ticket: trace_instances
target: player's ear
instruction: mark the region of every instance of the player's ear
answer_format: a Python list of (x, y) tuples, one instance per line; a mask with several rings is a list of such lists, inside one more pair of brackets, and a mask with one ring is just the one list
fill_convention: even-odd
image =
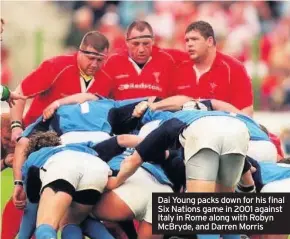
[(214, 45), (214, 40), (212, 36), (211, 36), (207, 38), (207, 43), (209, 47), (215, 46)]

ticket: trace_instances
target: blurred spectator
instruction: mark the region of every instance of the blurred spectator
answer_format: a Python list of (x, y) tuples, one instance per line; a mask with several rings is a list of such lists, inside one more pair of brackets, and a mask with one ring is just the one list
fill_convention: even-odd
[(108, 11), (101, 19), (98, 27), (97, 30), (104, 34), (108, 39), (110, 43), (110, 53), (114, 53), (116, 49), (124, 49), (126, 46), (126, 44), (123, 30), (122, 29), (119, 24), (119, 17), (116, 12), (110, 11)]
[(12, 73), (10, 68), (8, 62), (9, 53), (7, 48), (2, 44), (1, 47), (1, 84), (5, 85), (9, 85), (10, 82), (12, 78)]
[(275, 30), (276, 34), (273, 40), (272, 44), (272, 48), (270, 49), (269, 56), (269, 64), (273, 67), (277, 67), (286, 70), (290, 70), (290, 64), (289, 60), (290, 58), (290, 26), (289, 22), (285, 19), (281, 19), (277, 25)]
[(284, 130), (283, 128), (281, 135), (281, 139), (283, 146), (285, 152), (287, 156), (290, 156), (290, 128), (285, 128)]
[(97, 25), (99, 22), (99, 21), (106, 12), (107, 8), (111, 7), (112, 5), (115, 6), (118, 4), (118, 1), (107, 1), (100, 0), (96, 1), (75, 1), (74, 4), (73, 9), (76, 10), (77, 10), (83, 7), (87, 7), (90, 8), (93, 13), (93, 25)]
[(0, 133), (1, 137), (1, 171), (5, 169), (7, 166), (11, 167), (13, 160), (13, 156), (14, 152), (15, 144), (11, 142), (11, 136), (10, 121), (10, 117), (9, 113), (5, 113), (1, 114), (1, 129)]
[(260, 27), (259, 22), (257, 15), (257, 11), (254, 7), (250, 2), (235, 2), (230, 5), (229, 12), (229, 31), (223, 52), (224, 52), (240, 60), (241, 61), (245, 61), (249, 56), (249, 49), (253, 41), (258, 35), (260, 31)]
[(263, 79), (261, 87), (261, 93), (262, 107), (265, 109), (270, 108), (274, 110), (281, 107), (279, 107), (283, 102), (283, 97), (281, 94), (277, 93), (281, 91), (277, 90), (279, 88), (283, 81), (283, 77), (285, 77), (281, 73), (280, 69), (275, 68), (271, 68), (270, 70), (270, 74)]
[(261, 32), (262, 34), (270, 32), (273, 28), (275, 24), (275, 19), (273, 18), (273, 14), (274, 15), (270, 5), (269, 2), (263, 1), (254, 1), (253, 4), (256, 7), (259, 19), (261, 26)]
[(1, 18), (0, 25), (1, 23), (0, 29), (1, 27), (1, 32), (0, 39), (2, 42), (2, 33), (4, 30), (4, 25), (5, 23), (3, 18)]
[(153, 13), (148, 15), (145, 19), (153, 28), (155, 35), (155, 43), (160, 46), (165, 47), (171, 47), (170, 43), (175, 27), (174, 17), (171, 11), (172, 11), (170, 2), (166, 2), (156, 1), (158, 2), (153, 2), (154, 6), (154, 11)]
[(175, 30), (173, 36), (173, 43), (171, 47), (177, 48), (175, 49), (185, 50), (184, 37), (185, 30), (188, 25), (196, 19), (196, 3), (188, 1), (183, 1), (179, 2), (175, 2), (173, 6), (171, 8), (173, 13), (175, 17)]
[(123, 1), (118, 4), (119, 9), (120, 23), (123, 28), (125, 28), (134, 21), (137, 20), (143, 19), (152, 12), (153, 8), (153, 2), (149, 1), (142, 1), (139, 0), (135, 1)]
[(264, 104), (264, 108), (272, 110), (281, 111), (290, 109), (290, 81), (289, 72), (279, 68), (274, 71), (271, 71), (274, 73), (263, 80), (261, 90), (262, 97), (262, 101)]
[(92, 10), (88, 7), (85, 6), (79, 9), (74, 13), (72, 25), (68, 35), (65, 40), (65, 47), (66, 45), (68, 51), (74, 51), (78, 49), (79, 44), (81, 41), (84, 35), (93, 28), (93, 22), (94, 18)]

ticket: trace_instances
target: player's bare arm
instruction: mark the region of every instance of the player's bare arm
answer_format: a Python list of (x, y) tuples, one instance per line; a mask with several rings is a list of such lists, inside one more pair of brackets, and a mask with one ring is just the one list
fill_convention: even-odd
[(45, 108), (43, 112), (43, 117), (44, 121), (52, 117), (52, 116), (57, 109), (62, 105), (66, 105), (79, 103), (83, 103), (86, 101), (98, 100), (100, 98), (95, 95), (90, 93), (78, 93), (55, 101)]
[[(15, 102), (15, 104), (11, 106), (10, 112), (11, 118), (11, 122), (22, 122), (22, 118), (25, 106), (26, 100), (22, 99), (20, 99)], [(11, 141), (14, 142), (20, 137), (23, 131), (23, 128), (21, 127), (16, 127), (12, 129)], [(20, 85), (19, 85), (14, 92), (15, 94), (24, 96), (23, 95), (22, 90)]]
[(154, 111), (159, 110), (177, 111), (182, 109), (182, 107), (185, 103), (193, 100), (193, 98), (191, 97), (186, 96), (182, 95), (179, 95), (175, 96), (169, 97), (163, 100), (149, 104), (149, 108)]
[[(163, 110), (176, 111), (181, 110), (186, 103), (191, 102), (196, 102), (196, 103), (200, 102), (200, 100), (196, 100), (191, 97), (180, 95), (176, 96), (173, 96), (165, 99), (158, 102), (155, 102), (150, 105), (149, 106), (150, 109), (154, 111), (159, 110)], [(238, 109), (234, 106), (226, 102), (220, 100), (212, 99), (210, 100), (213, 110), (217, 110), (230, 112), (237, 113), (244, 113)]]
[(225, 111), (235, 113), (243, 113), (243, 112), (231, 104), (230, 104), (226, 102), (214, 99), (212, 99), (211, 102), (213, 109), (216, 110)]
[(111, 190), (118, 187), (122, 184), (131, 176), (132, 176), (141, 165), (143, 162), (140, 156), (136, 150), (133, 154), (124, 159), (124, 161), (122, 162), (120, 170), (117, 176), (115, 177), (110, 177), (107, 184), (106, 188), (110, 190)]
[(253, 117), (254, 110), (253, 105), (246, 107), (241, 110), (241, 112), (245, 114), (246, 115), (251, 116), (249, 117)]
[(117, 137), (117, 141), (120, 147), (133, 148), (137, 146), (143, 139), (143, 138), (137, 135), (124, 134), (122, 135), (118, 135)]
[(26, 153), (29, 143), (29, 139), (25, 137), (22, 137), (17, 143), (15, 149), (14, 159), (13, 166), (13, 172), (14, 180), (22, 180), (22, 175), (21, 171), (24, 161), (25, 163), (26, 157)]
[(22, 174), (21, 170), (24, 163), (27, 157), (26, 158), (26, 153), (29, 143), (29, 139), (24, 137), (22, 137), (18, 142), (16, 146), (15, 151), (13, 167), (14, 184), (13, 197), (13, 201), (15, 206), (20, 209), (24, 208), (26, 204), (26, 195), (24, 190), (22, 178)]

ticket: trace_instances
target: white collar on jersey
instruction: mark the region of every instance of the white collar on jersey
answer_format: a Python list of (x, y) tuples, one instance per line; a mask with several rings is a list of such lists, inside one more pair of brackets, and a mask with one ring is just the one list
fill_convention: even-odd
[(149, 62), (151, 61), (152, 57), (151, 55), (148, 60), (144, 65), (143, 68), (142, 67), (141, 69), (138, 65), (132, 58), (128, 57), (129, 60), (133, 65), (134, 68), (137, 72), (139, 76), (140, 74), (142, 71), (142, 70), (148, 63)]

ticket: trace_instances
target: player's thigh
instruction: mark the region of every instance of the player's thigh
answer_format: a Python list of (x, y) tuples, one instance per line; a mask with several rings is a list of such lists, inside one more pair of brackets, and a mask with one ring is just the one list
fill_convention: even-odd
[(198, 180), (213, 181), (215, 182), (217, 178), (219, 165), (219, 154), (212, 150), (207, 148), (204, 148), (194, 155), (187, 161), (185, 166), (186, 170), (186, 176), (187, 180)]
[(134, 214), (130, 208), (115, 192), (111, 191), (102, 194), (101, 198), (93, 208), (92, 211), (93, 216), (101, 220), (114, 221), (120, 221), (134, 218)]
[(60, 226), (60, 228), (66, 225), (67, 224), (80, 224), (88, 215), (91, 211), (93, 207), (93, 205), (86, 205), (74, 202), (73, 201), (70, 207), (69, 207), (61, 221)]
[(142, 221), (139, 226), (138, 229), (138, 239), (162, 239), (163, 237), (163, 235), (153, 235), (152, 232), (152, 224), (145, 221)]
[[(151, 180), (148, 176), (149, 173), (142, 168), (140, 168), (119, 187), (110, 192), (103, 194), (99, 203), (98, 202), (94, 209), (94, 213), (99, 217), (102, 218), (106, 216), (106, 220), (110, 220), (107, 218), (110, 217), (108, 209), (109, 210), (114, 221), (118, 218), (131, 218), (135, 217), (137, 218), (145, 212), (148, 199), (151, 195), (152, 190), (150, 187)], [(118, 212), (117, 210), (122, 210)]]
[(162, 184), (152, 175), (148, 175), (148, 183), (150, 187), (151, 190), (150, 195), (147, 202), (146, 209), (143, 214), (141, 214), (136, 218), (140, 221), (145, 221), (148, 223), (152, 224), (152, 193), (173, 193), (173, 189), (168, 185)]
[(218, 180), (217, 182), (223, 186), (228, 187), (234, 187), (240, 181), (242, 174), (242, 173), (244, 166), (245, 160), (245, 156), (240, 154), (228, 154), (220, 156), (220, 165), (218, 173)]
[(82, 159), (84, 167), (83, 173), (76, 190), (78, 191), (91, 190), (95, 190), (101, 193), (103, 192), (105, 188), (107, 183), (110, 170), (109, 166), (103, 161), (99, 158), (95, 156), (88, 154), (84, 154)]

